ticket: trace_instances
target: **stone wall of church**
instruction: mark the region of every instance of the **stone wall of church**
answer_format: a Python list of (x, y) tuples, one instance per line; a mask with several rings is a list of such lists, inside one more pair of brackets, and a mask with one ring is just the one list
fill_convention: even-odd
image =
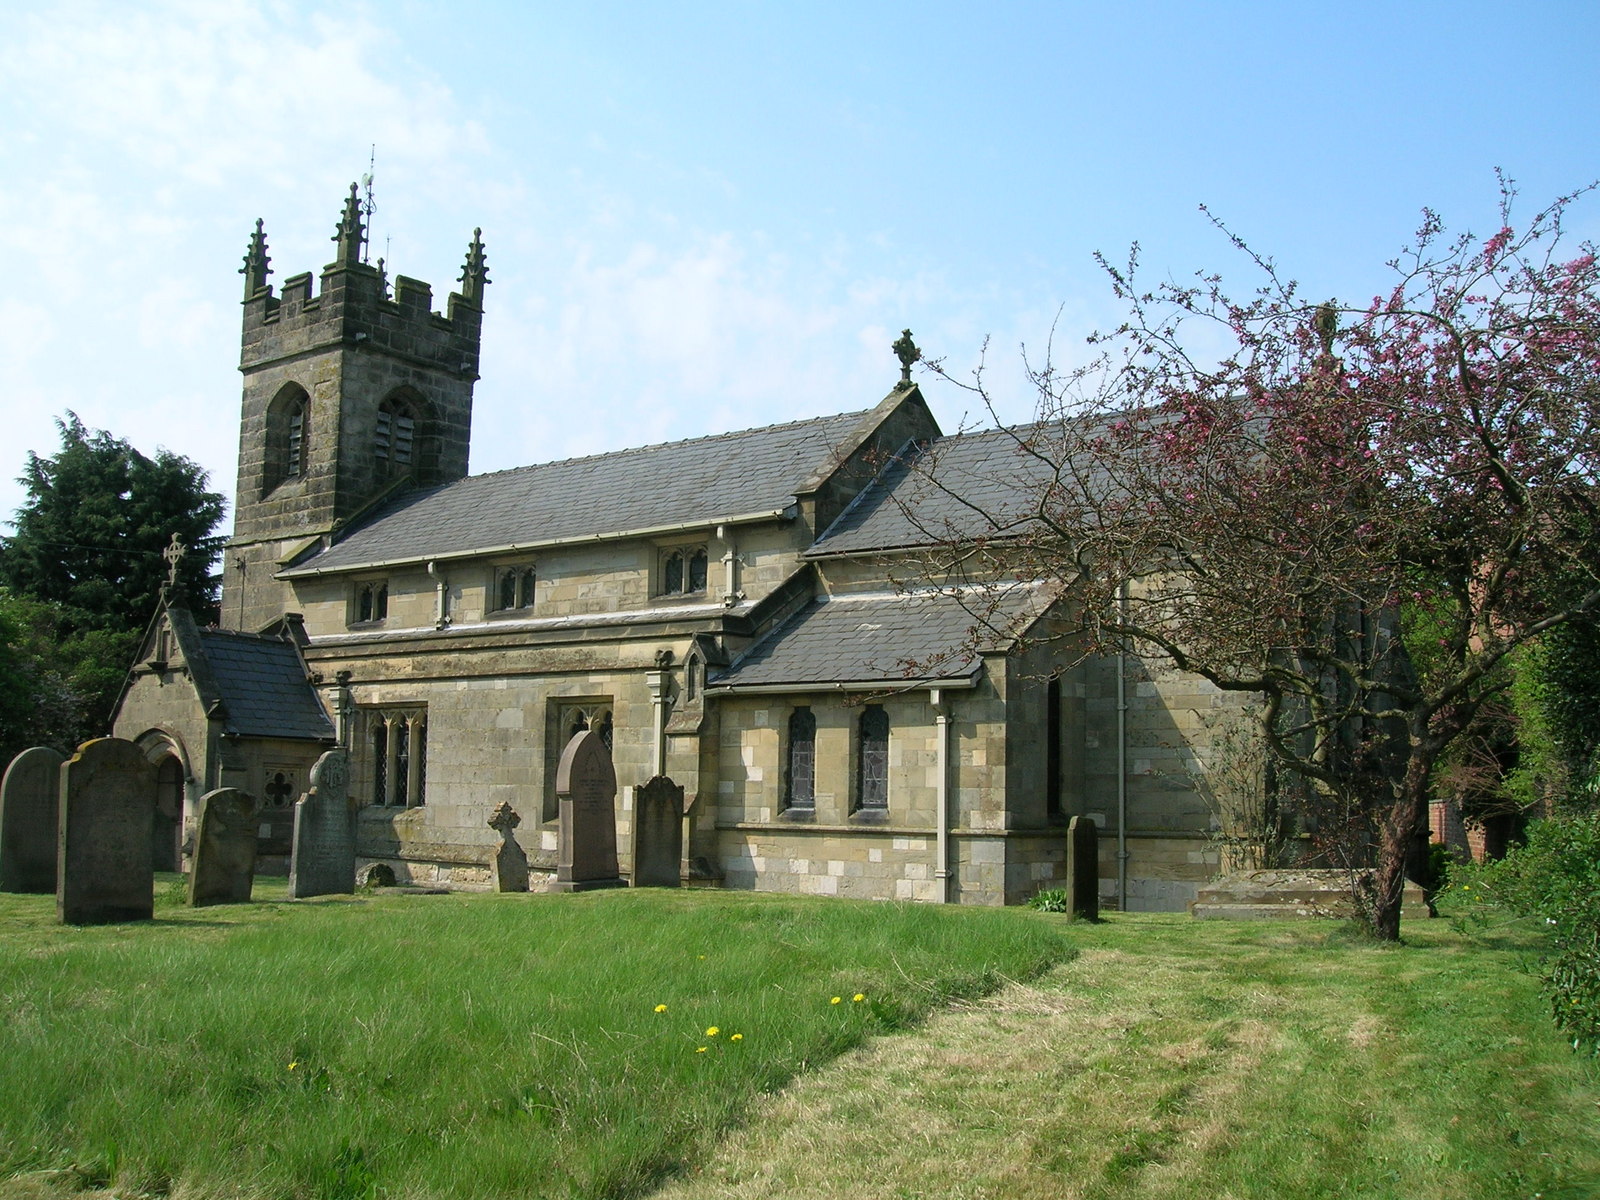
[[(938, 726), (929, 693), (920, 690), (896, 694), (813, 694), (720, 697), (717, 796), (718, 851), (729, 886), (877, 899), (937, 900)], [(1005, 702), (987, 675), (978, 688), (943, 689), (951, 714), (949, 806), (952, 823), (948, 893), (953, 902), (994, 904), (1014, 902), (1026, 896), (1008, 878), (1017, 852), (1007, 827)], [(863, 809), (856, 794), (861, 720), (868, 704), (881, 707), (889, 724), (887, 798), (882, 810)], [(786, 805), (784, 775), (791, 715), (804, 705), (816, 718), (814, 804), (810, 809)]]

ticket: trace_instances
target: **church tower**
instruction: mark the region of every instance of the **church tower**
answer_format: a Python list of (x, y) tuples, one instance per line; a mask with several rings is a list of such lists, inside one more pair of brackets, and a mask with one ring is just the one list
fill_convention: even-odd
[(293, 607), (292, 589), (274, 578), (277, 571), (336, 535), (339, 528), (390, 494), (410, 486), (432, 486), (460, 478), (467, 473), (473, 387), (478, 377), (483, 295), (489, 281), (480, 231), (475, 229), (460, 282), (443, 315), (433, 311), (430, 285), (397, 275), (391, 297), (381, 258), (376, 268), (364, 261), (365, 227), (357, 186), (353, 183), (334, 237), (336, 256), (323, 270), (317, 295), (309, 272), (284, 280), (281, 297), (273, 294), (263, 223), (259, 220), (245, 256), (241, 371), (244, 377), (234, 534), (225, 556), (222, 617), (224, 627), (259, 630)]

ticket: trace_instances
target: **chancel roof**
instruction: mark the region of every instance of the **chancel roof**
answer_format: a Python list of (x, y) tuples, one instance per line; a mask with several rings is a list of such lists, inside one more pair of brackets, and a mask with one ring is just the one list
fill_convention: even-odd
[(223, 722), (228, 733), (242, 737), (311, 740), (332, 740), (336, 732), (306, 676), (306, 668), (296, 646), (284, 638), (216, 629), (198, 630), (201, 648), (216, 694), (223, 704)]
[(782, 511), (796, 501), (796, 495), (828, 465), (868, 414), (855, 412), (726, 434), (571, 459), (465, 478), (433, 489), (402, 493), (329, 549), (289, 569), (291, 575), (346, 569), (692, 525), (707, 526), (726, 520)]
[(1022, 531), (1057, 475), (1055, 438), (1050, 425), (1031, 426), (949, 435), (920, 446), (908, 447), (865, 488), (807, 552), (807, 557), (862, 554), (935, 544), (1009, 537)]
[(1000, 648), (1041, 615), (1051, 595), (1041, 584), (1012, 584), (992, 589), (975, 588), (964, 593), (945, 591), (847, 593), (818, 598), (708, 681), (711, 686), (741, 688), (910, 684), (969, 680), (979, 669), (981, 651)]

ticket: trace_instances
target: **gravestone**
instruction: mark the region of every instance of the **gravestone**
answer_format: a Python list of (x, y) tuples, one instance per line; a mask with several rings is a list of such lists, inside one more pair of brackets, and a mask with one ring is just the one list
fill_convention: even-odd
[(298, 800), (294, 810), (289, 879), (289, 897), (296, 898), (355, 892), (355, 819), (348, 792), (348, 765), (346, 751), (338, 749), (325, 752), (311, 769), (309, 791)]
[(121, 739), (106, 738), (85, 742), (60, 768), (57, 898), (58, 919), (66, 924), (84, 925), (149, 920), (153, 913), (153, 874), (151, 838), (156, 792), (156, 770), (136, 744)]
[(552, 889), (558, 891), (579, 891), (627, 886), (619, 876), (614, 802), (616, 783), (610, 752), (597, 732), (585, 729), (574, 736), (564, 748), (557, 772), (556, 789), (559, 805), (558, 875)]
[(189, 880), (188, 904), (192, 907), (250, 902), (257, 851), (257, 800), (236, 788), (220, 788), (207, 793), (201, 798), (197, 833)]
[(1099, 875), (1098, 830), (1093, 818), (1079, 815), (1071, 818), (1068, 825), (1066, 866), (1067, 890), (1073, 919), (1099, 920)]
[(56, 891), (59, 775), (64, 756), (50, 747), (32, 747), (15, 756), (0, 782), (0, 892), (49, 894)]
[(634, 791), (634, 844), (632, 884), (636, 887), (681, 887), (681, 867), (684, 788), (665, 776), (655, 776)]
[(527, 892), (529, 888), (529, 872), (526, 854), (515, 839), (514, 830), (521, 822), (520, 817), (508, 803), (500, 802), (486, 823), (502, 836), (492, 860), (493, 890), (500, 892)]

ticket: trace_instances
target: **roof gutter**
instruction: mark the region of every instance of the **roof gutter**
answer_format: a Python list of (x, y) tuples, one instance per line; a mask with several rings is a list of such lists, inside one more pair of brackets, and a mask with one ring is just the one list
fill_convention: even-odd
[(756, 695), (773, 695), (833, 692), (841, 693), (954, 689), (971, 689), (977, 686), (977, 670), (968, 677), (904, 680), (892, 680), (782, 684), (725, 684), (706, 687), (705, 694), (709, 696)]
[(661, 536), (693, 530), (711, 531), (720, 526), (744, 525), (791, 518), (796, 506), (789, 505), (780, 509), (625, 530), (519, 542), (440, 553), (423, 554), (399, 558), (366, 561), (327, 568), (309, 567), (280, 571), (273, 576), (282, 580), (408, 566), (425, 566), (431, 562), (445, 562), (575, 545), (586, 545)]

